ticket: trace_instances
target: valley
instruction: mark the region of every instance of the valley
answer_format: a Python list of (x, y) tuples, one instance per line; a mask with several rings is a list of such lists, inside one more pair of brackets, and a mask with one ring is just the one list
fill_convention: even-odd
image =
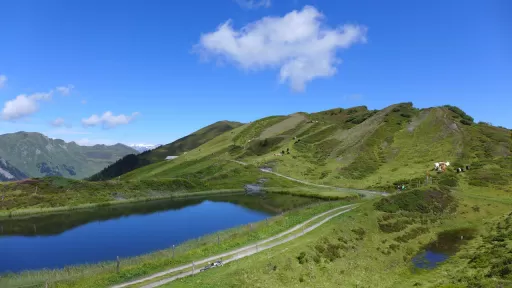
[[(215, 123), (174, 142), (136, 155), (127, 155), (86, 180), (70, 179), (54, 176), (1, 183), (0, 223), (4, 229), (0, 241), (11, 241), (14, 237), (28, 237), (25, 244), (56, 253), (66, 248), (57, 246), (59, 237), (76, 237), (82, 233), (93, 235), (106, 227), (125, 236), (118, 239), (106, 232), (79, 246), (84, 249), (82, 256), (91, 256), (89, 245), (111, 247), (107, 253), (96, 253), (93, 258), (51, 264), (40, 261), (40, 266), (16, 266), (15, 272), (0, 276), (0, 284), (9, 287), (35, 287), (48, 283), (49, 287), (242, 287), (341, 287), (398, 287), (507, 287), (512, 281), (509, 259), (512, 239), (509, 233), (512, 185), (512, 133), (510, 129), (479, 123), (457, 107), (447, 106), (418, 109), (410, 103), (399, 103), (380, 110), (369, 110), (364, 106), (282, 116), (271, 116), (246, 124), (224, 121)], [(448, 252), (428, 249), (437, 238), (457, 230), (473, 232), (459, 235), (466, 239)], [(218, 254), (230, 255), (224, 266), (199, 273), (191, 268), (192, 262), (201, 264)], [(281, 238), (273, 238), (310, 218), (308, 233)], [(191, 227), (192, 234), (179, 239), (179, 217)], [(446, 171), (434, 171), (434, 162), (451, 162)], [(236, 258), (230, 251), (251, 247), (245, 257)], [(195, 212), (187, 216), (170, 216), (174, 210), (184, 211), (190, 208)], [(350, 204), (358, 204), (343, 213), (327, 212)], [(503, 251), (492, 259), (481, 253), (493, 249)], [(144, 218), (162, 229), (148, 231)], [(242, 214), (231, 214), (229, 207), (245, 207)], [(253, 245), (271, 239), (260, 251)], [(37, 235), (47, 237), (43, 242), (28, 239)], [(188, 247), (177, 255), (172, 247)], [(114, 260), (121, 256), (119, 272)], [(149, 238), (154, 245), (141, 245)], [(421, 258), (424, 252), (435, 256)], [(414, 264), (435, 261), (424, 266)], [(20, 250), (30, 249), (21, 244)], [(456, 172), (462, 166), (465, 172)], [(54, 270), (36, 270), (45, 267)]]

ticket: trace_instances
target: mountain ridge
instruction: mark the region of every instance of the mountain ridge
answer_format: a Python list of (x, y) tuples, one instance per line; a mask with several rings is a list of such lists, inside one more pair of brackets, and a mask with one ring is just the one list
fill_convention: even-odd
[(106, 180), (114, 178), (138, 168), (161, 161), (164, 161), (167, 156), (177, 156), (195, 148), (209, 141), (219, 135), (242, 125), (243, 123), (224, 120), (221, 120), (209, 125), (176, 140), (168, 144), (158, 146), (157, 148), (145, 151), (137, 155), (127, 155), (95, 174), (88, 178), (88, 180), (97, 181)]
[[(221, 181), (223, 177), (234, 177), (244, 171), (225, 160), (240, 160), (256, 167), (269, 167), (281, 174), (315, 183), (343, 187), (388, 190), (397, 186), (393, 183), (424, 181), (434, 162), (450, 161), (454, 167), (483, 166), (482, 170), (468, 173), (479, 181), (488, 182), (487, 167), (489, 162), (504, 163), (512, 156), (512, 138), (510, 129), (493, 126), (483, 122), (475, 123), (474, 119), (458, 108), (450, 105), (417, 109), (409, 102), (390, 105), (380, 110), (370, 110), (365, 106), (338, 108), (312, 113), (295, 113), (285, 116), (269, 116), (246, 124), (218, 136), (172, 161), (155, 163), (124, 174), (121, 179), (130, 180), (184, 178), (205, 181)], [(505, 175), (508, 167), (500, 164), (495, 170), (496, 175)], [(505, 186), (510, 184), (509, 180), (504, 180)]]
[[(62, 176), (77, 179), (87, 177), (100, 170), (111, 163), (128, 154), (137, 153), (137, 151), (123, 144), (107, 145), (81, 146), (74, 141), (68, 142), (61, 139), (55, 139), (38, 132), (31, 132), (21, 131), (0, 135), (0, 157), (9, 163), (10, 170), (21, 176), (20, 172), (27, 177)], [(14, 166), (18, 171), (12, 169)]]

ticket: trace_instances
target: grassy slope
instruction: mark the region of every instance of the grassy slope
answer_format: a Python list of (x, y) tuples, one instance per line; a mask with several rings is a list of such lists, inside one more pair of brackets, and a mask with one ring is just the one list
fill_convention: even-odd
[[(453, 194), (458, 207), (455, 213), (447, 206), (444, 212), (437, 204), (427, 205), (431, 210), (421, 210), (416, 204), (424, 203), (421, 198), (408, 196), (414, 193), (398, 194), (402, 208), (399, 212), (387, 213), (375, 208), (371, 203), (367, 203), (352, 212), (334, 219), (310, 234), (293, 241), (289, 245), (276, 247), (262, 253), (229, 264), (222, 268), (202, 273), (173, 282), (162, 287), (350, 287), (509, 287), (512, 279), (510, 259), (512, 250), (511, 217), (510, 212), (512, 205), (506, 198), (497, 198), (493, 200), (469, 197), (460, 191)], [(437, 233), (451, 229), (474, 227), (478, 231), (474, 240), (462, 247), (461, 251), (437, 268), (432, 270), (419, 270), (412, 268), (411, 259), (420, 250), (422, 246), (436, 238)], [(479, 191), (473, 189), (473, 193), (484, 195), (490, 191)], [(417, 195), (423, 196), (424, 190)]]
[(193, 149), (209, 141), (219, 135), (234, 128), (238, 127), (243, 124), (236, 122), (224, 121), (220, 121), (203, 128), (191, 134), (177, 140), (169, 144), (164, 145), (152, 150), (136, 155), (129, 155), (121, 159), (89, 178), (93, 181), (108, 180), (114, 178), (138, 168), (154, 163), (162, 161), (168, 156), (176, 156)]
[[(312, 114), (300, 113), (289, 116), (274, 116), (261, 119), (223, 134), (206, 143), (175, 160), (150, 165), (123, 175), (121, 179), (161, 179), (177, 177), (198, 178), (204, 180), (217, 179), (219, 175), (227, 176), (237, 174), (236, 165), (229, 164), (226, 160), (235, 159), (250, 163), (257, 167), (270, 166), (277, 172), (293, 177), (316, 183), (358, 188), (371, 188), (385, 190), (392, 190), (395, 182), (404, 182), (412, 184), (424, 179), (427, 173), (436, 174), (431, 171), (434, 162), (449, 161), (457, 166), (474, 165), (479, 166), (481, 161), (502, 161), (511, 155), (512, 141), (509, 130), (482, 124), (465, 125), (460, 122), (463, 118), (445, 106), (420, 110), (413, 107), (411, 103), (393, 105), (380, 111), (368, 111), (365, 106), (346, 109), (335, 109)], [(285, 156), (274, 156), (279, 152), (285, 152)], [(254, 174), (253, 181), (262, 176)]]
[[(460, 282), (463, 287), (480, 287), (470, 283), (483, 283), (483, 288), (498, 283), (510, 283), (507, 253), (500, 255), (497, 266), (491, 263), (493, 259), (485, 258), (479, 268), (467, 261), (479, 253), (471, 244), (438, 269), (428, 272), (412, 273), (410, 260), (420, 247), (433, 239), (438, 232), (457, 227), (475, 227), (478, 231), (477, 240), (489, 249), (495, 246), (488, 236), (499, 232), (488, 231), (486, 227), (512, 209), (510, 194), (512, 190), (512, 142), (510, 130), (481, 123), (477, 124), (470, 122), (467, 115), (449, 107), (438, 107), (419, 110), (404, 102), (377, 112), (360, 107), (354, 110), (336, 109), (314, 114), (305, 114), (306, 121), (296, 121), (296, 126), (281, 134), (273, 133), (262, 139), (261, 132), (283, 130), (271, 128), (290, 118), (265, 118), (220, 136), (190, 153), (179, 161), (146, 167), (125, 175), (126, 179), (158, 179), (199, 175), (203, 179), (216, 179), (217, 174), (235, 179), (234, 166), (228, 165), (222, 171), (210, 170), (211, 164), (232, 158), (251, 163), (255, 166), (272, 166), (275, 171), (308, 181), (345, 186), (391, 190), (396, 183), (406, 183), (409, 189), (424, 179), (429, 172), (437, 185), (441, 185), (443, 191), (452, 190), (459, 204), (456, 212), (436, 212), (402, 211), (382, 212), (369, 205), (347, 217), (343, 216), (301, 240), (294, 241), (291, 247), (275, 247), (271, 252), (248, 258), (219, 270), (173, 282), (172, 287), (294, 287), (302, 283), (319, 287), (411, 287), (415, 285), (438, 287)], [(387, 216), (393, 221), (406, 223), (399, 231), (385, 232), (379, 226)], [(434, 162), (451, 161), (451, 171), (439, 174), (430, 171)], [(453, 167), (471, 165), (470, 170), (460, 174), (453, 172)], [(494, 277), (498, 274), (498, 280), (487, 277), (486, 268), (495, 267)], [(407, 204), (411, 207), (424, 207), (421, 201)], [(283, 150), (291, 153), (280, 156), (273, 155)], [(365, 231), (363, 236), (359, 235), (361, 228)]]
[(55, 175), (60, 175), (71, 178), (80, 179), (91, 175), (95, 173), (124, 156), (136, 152), (134, 149), (121, 144), (111, 145), (80, 146), (73, 142), (67, 143), (59, 139), (51, 139), (39, 133), (23, 132), (19, 132), (0, 135), (0, 157), (6, 160), (24, 173), (32, 177), (37, 177)]
[[(436, 210), (439, 206), (430, 202), (435, 209), (422, 210), (421, 194), (408, 193), (397, 195), (417, 195), (409, 200), (400, 201), (399, 210), (380, 211), (370, 203), (346, 216), (342, 216), (304, 238), (292, 242), (291, 246), (274, 248), (268, 253), (247, 258), (224, 268), (175, 282), (172, 287), (230, 287), (234, 286), (291, 287), (305, 282), (316, 287), (339, 287), (341, 282), (345, 287), (410, 287), (417, 282), (428, 287), (456, 281), (461, 267), (466, 267), (472, 273), (482, 276), (482, 269), (466, 266), (467, 260), (458, 256), (434, 271), (411, 274), (409, 260), (423, 245), (433, 239), (437, 232), (460, 226), (471, 226), (479, 229), (479, 240), (493, 246), (485, 237), (495, 232), (485, 230), (486, 223), (493, 223), (506, 212), (511, 211), (512, 171), (510, 130), (482, 124), (463, 125), (460, 121), (467, 118), (446, 107), (419, 110), (404, 102), (380, 111), (369, 111), (364, 107), (349, 109), (336, 109), (313, 114), (299, 113), (307, 119), (303, 121), (290, 120), (293, 116), (268, 117), (234, 129), (219, 136), (174, 160), (152, 164), (121, 176), (122, 183), (184, 179), (193, 183), (207, 183), (208, 187), (235, 187), (267, 177), (272, 186), (291, 187), (297, 185), (261, 172), (256, 168), (262, 165), (273, 166), (278, 172), (299, 178), (343, 186), (389, 188), (396, 182), (423, 180), (433, 162), (447, 160), (457, 165), (471, 164), (472, 169), (462, 174), (450, 172), (433, 176), (443, 192), (452, 188), (459, 204), (456, 212)], [(387, 222), (404, 222), (397, 231), (384, 231)], [(479, 251), (469, 245), (463, 254), (469, 257)], [(291, 153), (281, 157), (273, 155), (288, 148)], [(252, 164), (244, 167), (232, 161), (238, 159)], [(495, 280), (479, 279), (486, 282)]]

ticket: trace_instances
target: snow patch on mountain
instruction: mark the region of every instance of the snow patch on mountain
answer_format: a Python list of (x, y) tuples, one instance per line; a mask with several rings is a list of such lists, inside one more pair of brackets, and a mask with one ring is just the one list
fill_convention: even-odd
[(162, 145), (158, 144), (130, 144), (126, 146), (128, 146), (136, 150), (140, 153), (157, 148), (158, 147)]

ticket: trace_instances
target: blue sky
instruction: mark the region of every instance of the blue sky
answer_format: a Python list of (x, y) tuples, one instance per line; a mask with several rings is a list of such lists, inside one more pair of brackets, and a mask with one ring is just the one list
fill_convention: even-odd
[(82, 143), (142, 143), (165, 144), (216, 121), (227, 120), (246, 122), (271, 115), (318, 111), (339, 107), (366, 105), (372, 109), (379, 109), (394, 103), (412, 101), (418, 108), (448, 104), (459, 106), (476, 119), (512, 128), (512, 2), (506, 0), (480, 1), (416, 1), (244, 0), (134, 1), (108, 0), (5, 0), (0, 3), (0, 112), (0, 134), (22, 130), (41, 132), (51, 137)]

